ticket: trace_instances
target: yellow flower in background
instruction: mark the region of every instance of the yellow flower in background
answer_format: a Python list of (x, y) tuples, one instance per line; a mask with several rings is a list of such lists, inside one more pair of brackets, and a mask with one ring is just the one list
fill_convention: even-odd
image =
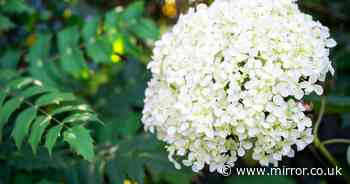
[(84, 69), (80, 72), (80, 76), (84, 79), (88, 79), (90, 75), (90, 73), (88, 69)]
[(72, 15), (72, 11), (68, 8), (64, 10), (63, 15), (63, 16), (65, 19), (69, 19)]
[(127, 180), (124, 180), (123, 184), (132, 184), (132, 182), (131, 181), (126, 179)]
[(26, 39), (25, 42), (28, 47), (30, 47), (36, 42), (37, 38), (36, 34), (32, 33), (34, 34), (30, 34)]
[(162, 11), (165, 16), (173, 18), (174, 17), (176, 17), (177, 13), (177, 11), (176, 0), (166, 0), (164, 5), (162, 7)]
[(125, 179), (123, 183), (124, 184), (139, 184), (136, 182), (134, 182), (130, 180), (126, 179)]
[(113, 46), (113, 52), (120, 54), (123, 54), (124, 52), (124, 44), (122, 39), (118, 39), (114, 41)]
[(119, 38), (120, 39), (116, 39), (113, 43), (112, 50), (113, 48), (113, 54), (111, 56), (111, 60), (113, 63), (117, 63), (121, 61), (122, 58), (119, 56), (124, 53), (124, 45), (123, 40)]
[(116, 54), (112, 54), (111, 56), (111, 60), (113, 63), (117, 63), (121, 61), (121, 57), (120, 56)]

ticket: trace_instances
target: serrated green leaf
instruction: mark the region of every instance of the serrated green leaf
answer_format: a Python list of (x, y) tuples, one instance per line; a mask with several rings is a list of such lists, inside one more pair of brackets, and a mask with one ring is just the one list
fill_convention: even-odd
[(92, 161), (94, 157), (93, 140), (91, 137), (89, 132), (85, 127), (81, 126), (77, 126), (68, 129), (64, 132), (63, 137), (64, 135), (64, 140), (69, 144), (74, 151), (83, 156), (86, 160), (91, 161)]
[(18, 97), (15, 97), (6, 101), (4, 105), (0, 107), (0, 139), (1, 137), (1, 132), (4, 126), (8, 121), (8, 120), (13, 112), (18, 108), (19, 108), (22, 102), (22, 99)]
[(95, 121), (99, 121), (99, 119), (98, 119), (96, 114), (88, 113), (75, 113), (77, 114), (73, 114), (69, 116), (63, 120), (63, 123), (69, 123), (80, 122)]
[(60, 102), (67, 101), (74, 101), (78, 99), (72, 94), (70, 93), (66, 93), (54, 92), (52, 93), (51, 93), (43, 95), (36, 100), (35, 104), (38, 106), (45, 106), (51, 104), (59, 104)]
[(50, 118), (46, 116), (40, 116), (39, 118), (38, 116), (32, 126), (30, 135), (29, 140), (28, 140), (31, 145), (34, 154), (35, 152), (36, 154), (37, 148), (41, 140), (43, 134), (46, 128), (49, 124), (49, 122)]
[(8, 30), (14, 27), (15, 27), (15, 25), (9, 18), (5, 16), (0, 14), (0, 31), (3, 30)]
[(93, 112), (93, 110), (87, 105), (78, 105), (72, 106), (74, 105), (68, 105), (70, 106), (66, 106), (60, 107), (56, 109), (51, 112), (50, 113), (51, 116), (53, 116), (57, 115), (61, 113), (68, 112), (76, 111), (89, 112)]
[(11, 89), (18, 89), (23, 88), (23, 87), (32, 83), (33, 83), (34, 80), (32, 78), (26, 77), (21, 77), (23, 78), (16, 79), (12, 81), (8, 84), (8, 87)]
[(11, 136), (14, 138), (17, 148), (20, 149), (24, 138), (26, 137), (29, 132), (29, 129), (32, 122), (35, 118), (37, 113), (37, 108), (35, 107), (30, 107), (19, 114), (15, 121), (15, 126), (12, 132)]
[(62, 124), (58, 124), (60, 125), (57, 125), (52, 128), (50, 128), (46, 135), (46, 139), (45, 146), (47, 148), (50, 155), (52, 154), (52, 150), (53, 148), (56, 143), (57, 139), (60, 135), (60, 133), (62, 129), (63, 125)]
[(37, 95), (44, 93), (53, 92), (57, 91), (57, 90), (53, 88), (49, 88), (41, 86), (34, 86), (30, 87), (26, 89), (22, 92), (21, 92), (19, 96), (26, 98), (27, 98)]
[(59, 31), (58, 38), (58, 45), (60, 56), (60, 62), (62, 67), (64, 71), (69, 73), (73, 75), (78, 75), (76, 74), (82, 71), (82, 70), (87, 68), (83, 55), (80, 49), (79, 43), (80, 35), (78, 28), (75, 26), (73, 27), (67, 28), (60, 32)]

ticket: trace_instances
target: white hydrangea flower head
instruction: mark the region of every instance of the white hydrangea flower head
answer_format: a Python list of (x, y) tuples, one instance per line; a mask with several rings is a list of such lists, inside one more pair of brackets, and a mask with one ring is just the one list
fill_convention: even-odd
[(142, 120), (146, 130), (157, 133), (158, 138), (166, 142), (170, 160), (180, 169), (182, 163), (175, 160), (181, 159), (184, 166), (192, 166), (193, 171), (200, 171), (207, 164), (211, 170), (220, 172), (224, 164), (234, 165), (235, 161), (246, 154), (248, 150), (252, 150), (252, 157), (262, 165), (277, 164), (284, 156), (293, 157), (295, 152), (294, 147), (301, 150), (313, 141), (311, 119), (305, 115), (305, 109), (301, 101), (304, 96), (314, 92), (320, 96), (324, 90), (318, 83), (324, 81), (328, 72), (334, 73), (329, 57), (330, 48), (335, 47), (337, 42), (330, 38), (329, 29), (300, 11), (295, 0), (218, 0), (208, 7), (202, 4), (182, 15), (171, 31), (163, 35), (161, 40), (155, 43), (152, 60), (148, 66), (152, 73), (152, 78), (147, 87)]

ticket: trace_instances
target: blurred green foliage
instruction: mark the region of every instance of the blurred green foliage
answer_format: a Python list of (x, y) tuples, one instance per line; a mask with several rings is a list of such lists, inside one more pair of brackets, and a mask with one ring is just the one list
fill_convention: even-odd
[[(0, 134), (2, 138), (0, 144), (0, 184), (63, 184), (136, 184), (145, 184), (232, 183), (322, 183), (343, 182), (342, 178), (313, 177), (309, 176), (288, 177), (284, 176), (272, 177), (240, 177), (236, 176), (224, 177), (217, 174), (193, 173), (188, 167), (177, 171), (168, 160), (164, 144), (156, 139), (153, 135), (145, 134), (140, 119), (143, 106), (144, 91), (150, 75), (145, 66), (151, 57), (151, 50), (155, 41), (159, 39), (161, 32), (170, 28), (181, 11), (186, 11), (188, 1), (182, 0), (163, 8), (167, 1), (159, 0), (119, 0), (114, 1), (98, 0), (68, 0), (62, 1), (46, 0), (0, 0)], [(350, 139), (350, 61), (350, 0), (299, 0), (300, 7), (330, 28), (339, 45), (330, 55), (336, 69), (336, 76), (325, 83), (327, 100), (325, 120), (329, 128), (321, 127), (320, 138), (341, 137)], [(329, 167), (319, 155), (305, 149), (292, 160), (285, 161), (285, 165), (291, 167)], [(349, 171), (350, 148), (337, 144), (332, 151), (340, 161), (345, 170)], [(320, 107), (321, 98), (310, 95), (306, 100), (314, 109), (311, 114), (317, 113)], [(256, 162), (246, 159), (238, 163), (238, 167), (256, 167)]]

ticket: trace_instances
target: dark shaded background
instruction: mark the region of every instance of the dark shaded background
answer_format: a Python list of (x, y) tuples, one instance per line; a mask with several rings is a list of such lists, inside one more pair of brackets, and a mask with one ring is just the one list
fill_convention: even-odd
[[(46, 0), (0, 0), (0, 70), (11, 70), (40, 79), (47, 85), (66, 91), (73, 92), (92, 105), (106, 125), (93, 125), (89, 127), (94, 138), (96, 157), (93, 162), (88, 162), (73, 154), (67, 145), (60, 141), (51, 158), (44, 148), (40, 147), (37, 155), (33, 155), (29, 145), (25, 145), (21, 150), (17, 150), (11, 138), (0, 141), (0, 184), (30, 184), (34, 183), (47, 184), (101, 184), (105, 183), (124, 184), (144, 183), (149, 184), (212, 184), (216, 183), (237, 184), (258, 184), (303, 183), (318, 184), (349, 183), (346, 177), (316, 176), (236, 176), (224, 177), (218, 174), (206, 172), (194, 173), (188, 168), (176, 171), (168, 161), (163, 144), (150, 134), (145, 134), (140, 121), (145, 87), (151, 75), (146, 69), (146, 64), (150, 59), (153, 42), (159, 38), (161, 33), (171, 28), (180, 12), (185, 12), (189, 5), (185, 0), (180, 1), (146, 0), (142, 1), (120, 0), (66, 0), (62, 1)], [(327, 103), (319, 133), (320, 140), (339, 138), (350, 138), (350, 4), (350, 0), (299, 0), (300, 8), (330, 28), (332, 37), (338, 42), (338, 46), (332, 51), (331, 57), (337, 73), (325, 83)], [(314, 145), (310, 145), (306, 150), (297, 153), (294, 159), (284, 159), (282, 165), (286, 167), (324, 168), (333, 167)], [(330, 152), (337, 160), (343, 169), (345, 175), (350, 176), (349, 160), (350, 158), (349, 145), (343, 144), (326, 145)], [(316, 120), (320, 106), (321, 98), (310, 96), (304, 101), (314, 109), (308, 114)], [(256, 162), (247, 157), (237, 162), (237, 167), (258, 167)], [(124, 48), (120, 53), (113, 52), (113, 43), (120, 39)], [(74, 57), (65, 56), (66, 48), (73, 48)], [(9, 135), (12, 126), (4, 127), (4, 135)], [(119, 59), (112, 62), (111, 55), (118, 55)], [(92, 38), (98, 40), (95, 45), (88, 41)], [(76, 43), (70, 43), (75, 37)], [(97, 21), (95, 27), (92, 21)], [(6, 5), (7, 1), (12, 3)]]

